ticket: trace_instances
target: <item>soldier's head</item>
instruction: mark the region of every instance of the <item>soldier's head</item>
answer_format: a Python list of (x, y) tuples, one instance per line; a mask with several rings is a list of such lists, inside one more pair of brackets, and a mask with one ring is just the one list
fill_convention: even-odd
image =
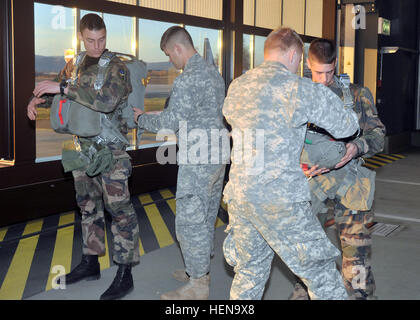
[(170, 61), (174, 65), (176, 69), (183, 69), (190, 57), (196, 53), (191, 36), (183, 27), (178, 26), (174, 26), (166, 30), (161, 39), (160, 46), (161, 50), (169, 57)]
[(95, 14), (87, 14), (80, 20), (80, 30), (78, 33), (79, 40), (83, 41), (86, 51), (87, 55), (95, 58), (99, 58), (105, 50), (106, 46), (106, 28), (105, 24), (103, 20), (99, 15)]
[(296, 73), (298, 69), (300, 64), (303, 51), (303, 43), (300, 37), (293, 29), (287, 28), (278, 28), (280, 29), (273, 30), (268, 36), (264, 44), (264, 61), (276, 61), (280, 62), (286, 66), (289, 71)]
[(307, 64), (312, 73), (312, 79), (314, 82), (321, 83), (327, 86), (331, 85), (334, 81), (334, 77), (335, 69), (337, 61), (337, 55), (335, 46), (333, 42), (329, 40), (325, 39), (317, 39), (311, 42), (308, 53)]

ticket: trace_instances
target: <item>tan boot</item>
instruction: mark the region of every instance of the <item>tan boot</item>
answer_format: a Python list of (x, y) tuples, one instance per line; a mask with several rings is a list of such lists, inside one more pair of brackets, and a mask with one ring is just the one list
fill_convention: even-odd
[(173, 291), (170, 291), (161, 295), (161, 300), (207, 300), (209, 296), (209, 290), (210, 276), (206, 275), (198, 279), (190, 278), (187, 284)]
[(176, 269), (172, 274), (173, 278), (177, 280), (177, 281), (184, 282), (188, 282), (190, 278), (187, 274), (184, 269)]

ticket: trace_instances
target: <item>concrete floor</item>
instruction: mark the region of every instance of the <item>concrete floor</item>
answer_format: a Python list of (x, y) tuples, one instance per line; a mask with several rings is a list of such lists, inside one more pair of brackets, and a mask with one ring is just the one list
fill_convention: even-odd
[[(375, 211), (375, 221), (400, 226), (387, 237), (373, 235), (373, 245), (372, 264), (377, 287), (376, 294), (379, 300), (420, 300), (420, 195), (420, 149), (416, 148), (404, 153), (407, 157), (377, 169)], [(124, 300), (157, 300), (163, 292), (177, 288), (181, 284), (171, 278), (171, 272), (176, 269), (184, 267), (178, 246), (174, 245), (151, 252), (143, 256), (139, 265), (132, 270), (135, 283), (135, 290), (127, 296)], [(64, 290), (52, 290), (30, 297), (31, 300), (96, 300), (107, 288), (112, 281), (116, 271), (116, 266), (102, 271), (102, 277), (99, 281), (89, 282), (84, 281), (69, 286)], [(229, 290), (233, 275), (232, 268), (225, 263), (222, 252), (222, 245), (225, 235), (224, 226), (216, 229), (215, 255), (211, 262), (211, 276), (210, 299), (215, 300), (227, 300), (229, 296)], [(272, 272), (263, 297), (264, 300), (286, 300), (292, 290), (291, 273), (277, 256), (273, 263)], [(337, 245), (337, 239), (334, 228), (328, 228), (327, 232), (331, 240)]]

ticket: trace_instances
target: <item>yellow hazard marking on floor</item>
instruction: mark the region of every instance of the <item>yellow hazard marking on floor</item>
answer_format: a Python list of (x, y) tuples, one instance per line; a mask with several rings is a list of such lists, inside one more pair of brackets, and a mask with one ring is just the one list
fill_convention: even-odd
[(369, 163), (364, 163), (364, 167), (365, 166), (372, 169), (376, 169), (380, 167), (381, 166), (377, 166)]
[(368, 160), (372, 159), (377, 160), (388, 163), (393, 163), (394, 161), (387, 159), (384, 158), (379, 156), (374, 156), (369, 159)]
[(399, 155), (395, 155), (391, 154), (391, 155), (384, 154), (380, 154), (379, 156), (387, 158), (391, 160), (397, 161), (398, 160), (405, 158), (405, 156)]
[(174, 195), (169, 189), (165, 189), (160, 191), (161, 196), (165, 199), (174, 197)]
[(375, 164), (381, 166), (383, 166), (387, 164), (385, 163), (373, 160), (371, 158), (365, 161), (368, 163), (370, 163)]
[(39, 235), (38, 235), (20, 240), (2, 285), (0, 289), (0, 300), (21, 300), (22, 298), (25, 287), (39, 237)]
[(100, 269), (101, 271), (109, 268), (110, 266), (109, 251), (107, 237), (107, 230), (108, 229), (104, 228), (104, 237), (105, 249), (105, 253), (103, 256), (99, 256), (98, 259), (98, 260), (100, 264)]
[(43, 222), (44, 220), (42, 219), (38, 219), (40, 220), (36, 220), (28, 222), (26, 225), (22, 235), (24, 236), (27, 235), (40, 232), (42, 229)]
[(139, 239), (139, 252), (140, 256), (143, 256), (145, 254), (144, 247), (143, 247), (141, 239)]
[(59, 226), (62, 226), (76, 222), (75, 221), (75, 216), (74, 212), (69, 212), (61, 215), (59, 221)]
[(400, 159), (404, 159), (406, 157), (404, 155), (396, 154), (391, 154), (390, 156), (396, 157)]
[(221, 226), (225, 225), (225, 224), (221, 219), (217, 217), (216, 219), (215, 228), (217, 228)]
[(2, 228), (4, 229), (0, 229), (0, 242), (2, 242), (7, 232), (8, 228)]
[(174, 215), (176, 215), (176, 199), (170, 199), (166, 201)]
[(161, 249), (162, 248), (168, 246), (174, 243), (174, 241), (170, 233), (155, 204), (151, 204), (144, 207), (145, 210), (150, 222), (155, 235)]
[(151, 194), (141, 194), (143, 195), (138, 196), (138, 198), (140, 201), (142, 205), (149, 203), (152, 203), (153, 201), (153, 200), (150, 195)]
[(227, 212), (228, 212), (227, 206), (225, 202), (223, 202), (223, 199), (220, 204), (223, 209)]
[[(57, 276), (62, 276), (62, 271), (66, 274), (70, 273), (72, 258), (73, 247), (74, 231), (74, 225), (66, 227), (57, 229), (56, 239), (53, 253), (53, 257), (51, 262), (50, 271), (48, 279), (46, 286), (46, 291), (52, 289), (53, 280), (56, 281)], [(74, 222), (74, 211), (69, 213), (63, 214), (60, 217), (58, 226), (62, 226)]]

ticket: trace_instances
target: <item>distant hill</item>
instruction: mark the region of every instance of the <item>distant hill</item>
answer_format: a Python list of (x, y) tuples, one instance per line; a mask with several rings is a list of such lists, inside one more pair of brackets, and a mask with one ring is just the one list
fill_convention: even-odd
[[(57, 73), (65, 66), (65, 62), (63, 56), (45, 56), (35, 55), (35, 68), (37, 73)], [(147, 63), (148, 70), (168, 70), (174, 67), (168, 60), (164, 62), (153, 62)]]
[(63, 57), (61, 56), (45, 56), (35, 55), (35, 69), (37, 73), (57, 73), (62, 70), (65, 65), (65, 61)]
[(164, 62), (151, 62), (147, 63), (147, 69), (150, 70), (168, 70), (174, 67), (172, 63), (168, 61)]

